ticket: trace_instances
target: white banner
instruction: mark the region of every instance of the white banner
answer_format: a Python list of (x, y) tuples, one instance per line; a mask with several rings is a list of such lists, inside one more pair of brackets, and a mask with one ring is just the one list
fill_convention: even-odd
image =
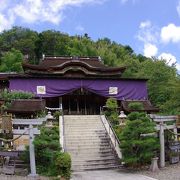
[(118, 94), (118, 87), (109, 87), (109, 93), (110, 95), (114, 95)]
[(37, 94), (46, 94), (46, 86), (37, 86)]

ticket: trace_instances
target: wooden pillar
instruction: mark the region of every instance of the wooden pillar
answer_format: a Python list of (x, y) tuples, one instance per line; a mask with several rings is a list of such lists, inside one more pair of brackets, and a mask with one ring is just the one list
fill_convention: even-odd
[(71, 104), (70, 100), (70, 96), (68, 96), (68, 100), (69, 112), (68, 114), (71, 114), (71, 105), (70, 102)]
[(86, 93), (84, 98), (85, 102), (85, 115), (87, 115), (87, 111), (86, 100)]
[(59, 108), (62, 109), (62, 97), (59, 97)]
[(79, 110), (79, 99), (77, 95), (77, 113), (78, 115), (80, 111)]

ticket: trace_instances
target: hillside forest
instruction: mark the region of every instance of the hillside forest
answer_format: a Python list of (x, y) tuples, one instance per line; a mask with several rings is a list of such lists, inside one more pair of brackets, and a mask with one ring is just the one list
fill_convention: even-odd
[(162, 59), (160, 60), (155, 57), (148, 58), (140, 54), (136, 54), (130, 46), (126, 45), (122, 45), (107, 38), (101, 38), (95, 41), (90, 38), (88, 34), (71, 36), (65, 33), (53, 30), (48, 30), (41, 32), (37, 32), (27, 28), (19, 27), (13, 27), (12, 29), (3, 31), (0, 35), (0, 72), (22, 72), (23, 70), (21, 64), (26, 55), (32, 64), (38, 64), (38, 63), (42, 57), (42, 54), (54, 56), (100, 56), (104, 64), (111, 67), (122, 66), (128, 67), (122, 77), (131, 78), (148, 78), (148, 88), (149, 98), (153, 105), (160, 108), (162, 114), (180, 114), (180, 76), (177, 71), (175, 64), (169, 66), (166, 61)]

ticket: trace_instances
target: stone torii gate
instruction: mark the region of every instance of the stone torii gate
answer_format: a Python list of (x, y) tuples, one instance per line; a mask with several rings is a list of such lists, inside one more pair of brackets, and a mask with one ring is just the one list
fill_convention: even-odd
[(36, 172), (35, 155), (35, 151), (33, 142), (34, 140), (34, 135), (36, 135), (40, 134), (40, 129), (39, 131), (37, 127), (32, 127), (34, 126), (41, 125), (45, 120), (46, 122), (46, 118), (40, 118), (36, 119), (13, 119), (12, 124), (18, 126), (22, 125), (26, 126), (30, 126), (27, 128), (23, 129), (17, 128), (19, 129), (13, 129), (13, 134), (16, 135), (29, 135), (29, 146), (30, 160), (30, 164), (31, 174), (28, 175), (35, 178), (37, 176)]
[(165, 167), (165, 151), (164, 134), (164, 130), (169, 129), (167, 130), (173, 129), (173, 134), (175, 134), (176, 135), (176, 139), (177, 139), (177, 128), (176, 123), (175, 123), (171, 125), (166, 125), (165, 122), (174, 121), (176, 121), (178, 118), (178, 116), (163, 116), (152, 114), (150, 114), (150, 118), (154, 120), (153, 121), (157, 123), (156, 128), (157, 131), (159, 131), (160, 145), (160, 167)]

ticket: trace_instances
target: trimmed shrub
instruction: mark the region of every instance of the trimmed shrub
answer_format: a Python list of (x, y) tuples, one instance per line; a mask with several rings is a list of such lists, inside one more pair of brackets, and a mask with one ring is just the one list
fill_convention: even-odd
[(127, 117), (131, 117), (131, 120), (127, 120), (126, 126), (122, 129), (120, 134), (119, 136), (121, 143), (120, 147), (122, 151), (123, 159), (127, 166), (130, 166), (135, 168), (143, 166), (150, 163), (151, 162), (151, 158), (155, 156), (155, 152), (157, 151), (159, 147), (159, 143), (157, 138), (153, 136), (148, 136), (142, 137), (141, 134), (147, 134), (156, 132), (155, 128), (155, 124), (148, 117), (147, 118), (145, 113), (136, 113), (138, 112), (131, 114)]
[(110, 121), (112, 125), (117, 125), (119, 123), (118, 120), (118, 114), (119, 116), (118, 111), (117, 107), (118, 109), (118, 104), (116, 99), (114, 98), (108, 98), (106, 102), (107, 111), (106, 109), (105, 114)]
[(67, 178), (65, 179), (70, 179), (71, 173), (71, 158), (69, 154), (67, 153), (58, 153), (55, 160), (55, 164), (57, 171), (61, 176), (62, 177)]
[(138, 102), (133, 102), (129, 103), (128, 107), (129, 109), (138, 111), (139, 110), (144, 110), (144, 107), (142, 103)]

